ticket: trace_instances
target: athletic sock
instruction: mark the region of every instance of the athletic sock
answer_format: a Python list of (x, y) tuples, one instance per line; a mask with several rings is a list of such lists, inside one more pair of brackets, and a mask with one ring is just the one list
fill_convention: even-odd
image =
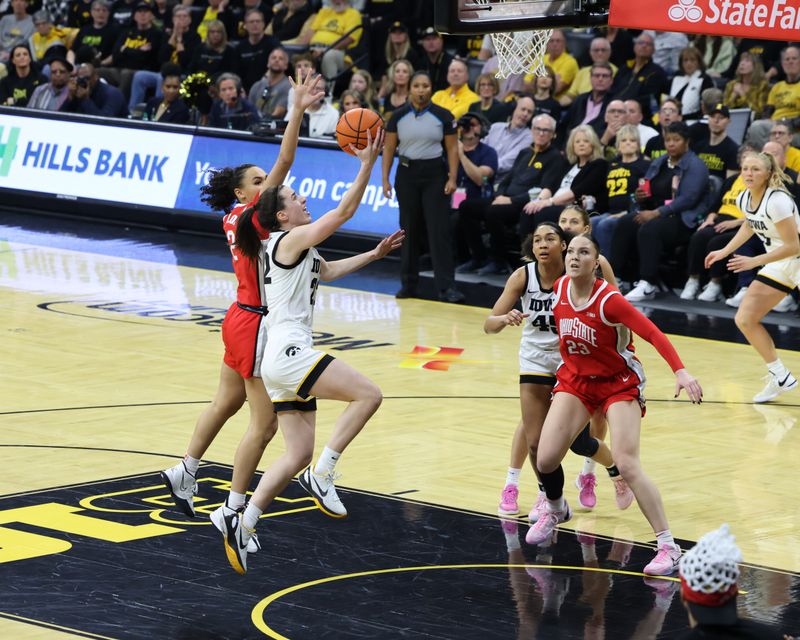
[(767, 364), (767, 367), (770, 373), (774, 376), (780, 381), (784, 379), (789, 372), (789, 371), (785, 366), (779, 358), (773, 362)]
[(670, 546), (676, 548), (677, 546), (672, 535), (671, 531), (668, 529), (660, 532), (656, 532), (657, 547)]
[(319, 458), (314, 468), (314, 473), (317, 475), (324, 475), (332, 471), (335, 467), (340, 457), (341, 453), (335, 451), (326, 446)]
[(231, 509), (237, 510), (245, 505), (246, 499), (246, 495), (244, 494), (235, 492), (231, 490), (228, 497), (226, 501), (226, 506)]
[(620, 477), (620, 473), (618, 469), (615, 464), (610, 465), (612, 466), (606, 468), (606, 470), (610, 478), (615, 479), (616, 479)]
[(565, 510), (566, 506), (565, 500), (563, 495), (558, 498), (554, 500), (548, 499), (548, 510), (552, 512), (560, 512)]
[(186, 454), (183, 461), (186, 469), (192, 476), (196, 476), (197, 471), (199, 466), (200, 460), (192, 457)]
[(242, 521), (245, 528), (250, 530), (255, 529), (259, 518), (262, 515), (263, 511), (256, 506), (251, 502), (247, 504), (242, 517)]
[(517, 468), (513, 468), (509, 467), (507, 472), (506, 483), (504, 484), (508, 485), (510, 484), (518, 487), (521, 469)]
[(581, 551), (584, 564), (588, 562), (595, 562), (598, 560), (596, 552), (596, 547), (594, 542), (587, 544), (581, 543)]
[(594, 474), (596, 463), (593, 459), (589, 458), (584, 458), (583, 468), (581, 472), (582, 475)]

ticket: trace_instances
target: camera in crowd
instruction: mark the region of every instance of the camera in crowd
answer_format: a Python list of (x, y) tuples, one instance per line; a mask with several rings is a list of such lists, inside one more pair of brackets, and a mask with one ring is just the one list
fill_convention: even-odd
[(85, 77), (77, 77), (76, 80), (76, 85), (81, 88), (88, 88), (89, 84), (89, 78)]
[(457, 120), (457, 126), (461, 131), (472, 130), (475, 125), (475, 121), (479, 122), (480, 128), (477, 134), (479, 138), (483, 138), (488, 135), (491, 124), (482, 114), (472, 112), (468, 112)]

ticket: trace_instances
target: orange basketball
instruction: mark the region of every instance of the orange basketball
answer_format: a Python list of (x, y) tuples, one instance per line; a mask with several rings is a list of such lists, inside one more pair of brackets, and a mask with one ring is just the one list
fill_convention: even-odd
[(361, 108), (355, 108), (344, 113), (338, 121), (336, 129), (336, 135), (339, 146), (347, 153), (353, 153), (349, 146), (351, 144), (359, 150), (365, 148), (367, 144), (367, 131), (370, 132), (371, 140), (375, 140), (379, 130), (383, 125), (383, 119), (379, 114), (369, 109)]

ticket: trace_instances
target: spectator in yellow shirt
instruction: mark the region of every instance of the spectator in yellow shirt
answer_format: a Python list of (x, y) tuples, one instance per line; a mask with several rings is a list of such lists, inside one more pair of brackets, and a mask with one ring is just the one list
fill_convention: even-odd
[[(355, 9), (350, 6), (350, 0), (331, 0), (331, 6), (323, 8), (304, 26), (303, 30), (296, 40), (297, 44), (308, 44), (312, 55), (318, 58), (321, 57), (320, 68), (322, 75), (328, 80), (335, 78), (347, 67), (346, 51), (356, 46), (362, 37), (362, 29), (355, 29), (362, 24), (362, 15)], [(324, 51), (334, 44), (333, 48)]]
[(448, 88), (440, 90), (434, 93), (432, 99), (433, 103), (450, 111), (456, 120), (466, 113), (472, 103), (480, 101), (480, 97), (467, 86), (469, 73), (467, 63), (460, 59), (453, 59), (448, 68), (447, 80), (449, 84)]
[[(566, 38), (562, 30), (555, 29), (547, 45), (546, 53), (544, 57), (544, 63), (555, 71), (556, 75), (556, 82), (555, 99), (560, 101), (572, 84), (579, 70), (578, 64), (574, 57), (569, 54), (566, 50)], [(531, 82), (533, 78), (532, 73), (525, 77), (525, 82)]]
[(792, 130), (790, 121), (785, 120), (775, 122), (770, 132), (770, 141), (778, 143), (782, 146), (785, 157), (785, 166), (799, 173), (800, 173), (800, 150), (791, 145), (792, 139)]
[(781, 54), (781, 66), (786, 76), (786, 80), (776, 83), (771, 89), (767, 99), (767, 106), (765, 110), (773, 120), (781, 120), (794, 118), (800, 116), (800, 47), (791, 45), (785, 48)]
[(32, 15), (35, 29), (29, 40), (29, 47), (34, 61), (46, 66), (52, 58), (65, 57), (78, 30), (65, 27), (55, 26), (52, 19), (47, 11), (41, 10)]

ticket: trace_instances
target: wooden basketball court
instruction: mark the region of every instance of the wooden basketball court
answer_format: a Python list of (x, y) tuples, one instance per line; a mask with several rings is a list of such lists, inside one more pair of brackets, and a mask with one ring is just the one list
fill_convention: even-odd
[[(522, 570), (533, 556), (511, 555), (495, 515), (508, 461), (511, 436), (518, 419), (518, 330), (488, 337), (481, 329), (487, 308), (456, 306), (352, 289), (319, 287), (315, 324), (317, 344), (376, 380), (386, 396), (382, 408), (342, 458), (340, 483), (354, 523), (343, 525), (319, 514), (294, 483), (269, 522), (286, 528), (272, 541), (270, 524), (259, 529), (264, 549), (251, 559), (248, 577), (241, 579), (228, 568), (220, 539), (203, 515), (189, 523), (171, 511), (156, 474), (182, 455), (199, 412), (215, 391), (222, 353), (219, 325), (236, 291), (231, 273), (185, 266), (168, 248), (139, 249), (120, 242), (27, 233), (6, 225), (0, 247), (1, 452), (4, 472), (0, 477), (0, 636), (7, 638), (150, 637), (347, 637), (340, 618), (315, 619), (318, 602), (298, 603), (284, 625), (270, 626), (270, 603), (311, 582), (316, 584), (346, 573), (362, 577), (335, 583), (341, 617), (363, 596), (387, 611), (405, 607), (406, 636), (391, 625), (364, 632), (370, 637), (498, 637), (527, 628), (521, 619), (494, 628), (480, 595), (521, 585), (533, 594), (542, 580)], [(730, 342), (671, 335), (688, 368), (702, 382), (706, 400), (700, 407), (674, 397), (674, 376), (649, 345), (638, 339), (636, 349), (646, 368), (648, 408), (642, 436), (642, 461), (662, 491), (672, 530), (682, 541), (692, 541), (725, 521), (731, 525), (752, 577), (741, 600), (743, 614), (790, 624), (799, 633), (800, 525), (796, 504), (799, 394), (762, 407), (750, 403), (765, 370), (751, 347)], [(615, 508), (611, 483), (599, 476), (598, 505), (592, 513), (578, 509), (558, 539), (571, 539), (572, 553), (551, 558), (552, 568), (576, 571), (569, 594), (588, 579), (571, 529), (594, 535), (599, 550), (621, 540), (636, 549), (638, 561), (616, 570), (614, 588), (603, 606), (621, 615), (644, 589), (643, 620), (650, 614), (652, 596), (640, 580), (653, 534), (635, 505), (623, 513)], [(200, 494), (197, 504), (208, 512), (223, 499), (234, 451), (247, 423), (246, 409), (229, 422), (207, 454)], [(459, 605), (446, 607), (433, 596), (413, 600), (414, 580), (397, 577), (404, 567), (459, 565), (462, 570), (423, 571), (432, 591), (445, 598), (469, 574), (486, 574), (487, 583)], [(162, 584), (172, 578), (183, 585), (213, 573), (217, 587), (184, 593), (176, 607)], [(318, 416), (318, 446), (326, 440), (341, 406), (321, 401)], [(388, 559), (392, 546), (403, 548), (424, 534), (426, 554)], [(572, 454), (565, 460), (566, 496), (575, 503), (574, 478), (582, 461)], [(363, 573), (392, 570), (392, 581), (371, 595)], [(214, 611), (224, 600), (231, 631), (214, 635)], [(533, 473), (523, 471), (521, 510), (535, 499)], [(286, 545), (300, 536), (307, 543), (296, 550), (307, 571), (286, 560)], [(666, 618), (675, 630), (686, 621), (676, 597)], [(439, 631), (414, 632), (415, 618), (441, 621)], [(283, 451), (279, 436), (268, 447), (260, 469)], [(797, 350), (779, 353), (788, 367), (800, 372)], [(389, 554), (374, 566), (369, 562), (373, 541)], [(650, 637), (631, 630), (617, 636), (608, 622), (608, 637)], [(97, 601), (95, 595), (114, 591), (120, 598)], [(290, 634), (293, 619), (309, 626)], [(232, 606), (240, 596), (249, 606)], [(118, 573), (102, 579), (112, 565)], [(16, 585), (26, 583), (25, 598)]]

